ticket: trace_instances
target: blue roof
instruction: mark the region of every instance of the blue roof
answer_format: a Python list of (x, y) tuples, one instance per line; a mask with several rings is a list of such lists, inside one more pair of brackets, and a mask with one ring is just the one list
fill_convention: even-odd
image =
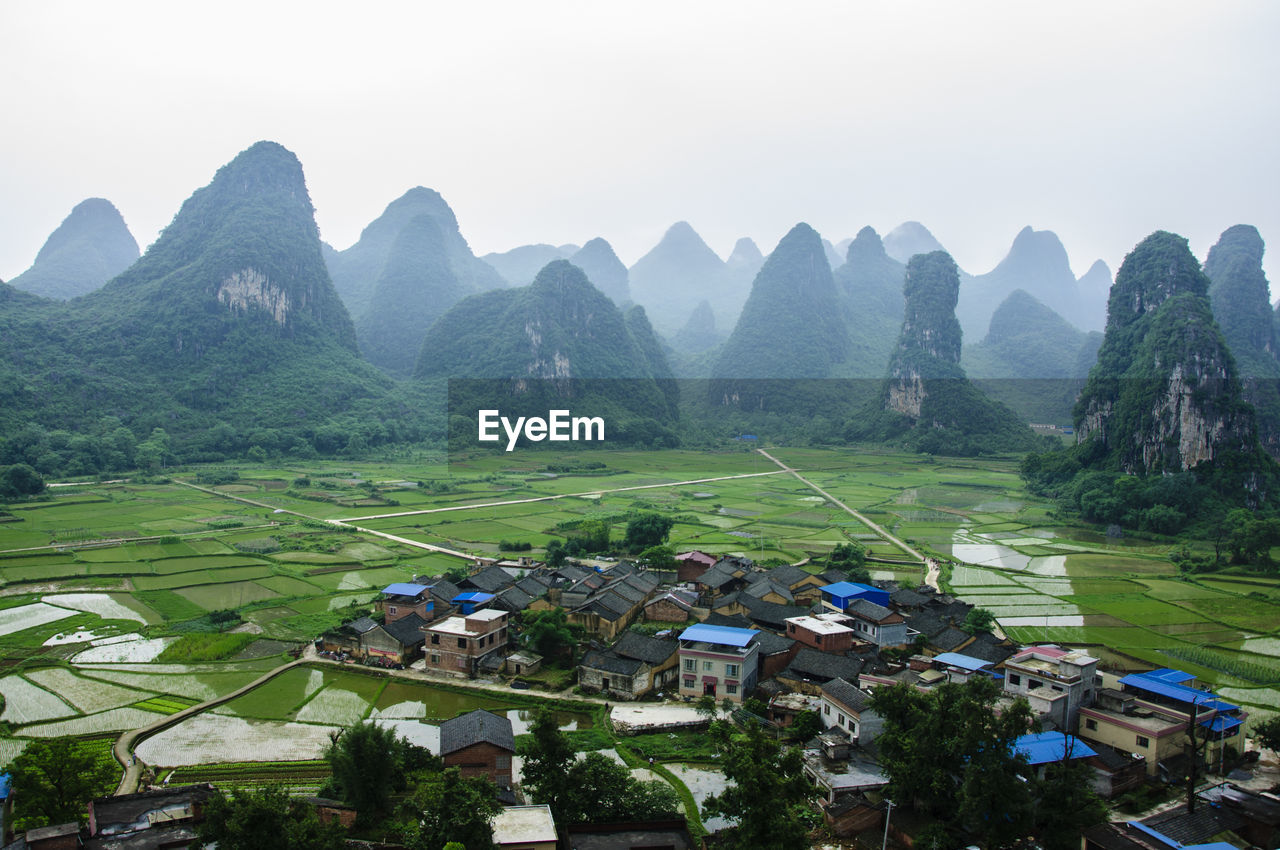
[(414, 597), (419, 596), (429, 591), (429, 586), (412, 583), (392, 583), (382, 590), (382, 594), (399, 595)]
[(1196, 677), (1192, 674), (1172, 668), (1161, 668), (1134, 675), (1136, 675), (1151, 679), (1156, 679), (1171, 684), (1182, 684)]
[(933, 660), (941, 663), (971, 671), (976, 671), (993, 664), (991, 662), (954, 652), (946, 652), (935, 656)]
[(11, 774), (7, 772), (0, 774), (0, 800), (8, 799), (11, 788)]
[(1075, 736), (1068, 736), (1061, 732), (1051, 731), (1023, 735), (1016, 739), (1013, 745), (1014, 753), (1026, 755), (1028, 764), (1033, 766), (1063, 760), (1069, 746), (1071, 759), (1087, 758), (1097, 755), (1095, 750)]
[(680, 634), (679, 639), (742, 647), (746, 645), (758, 634), (758, 630), (734, 627), (703, 624), (698, 624), (687, 628)]
[[(1175, 683), (1170, 673), (1179, 673), (1179, 671), (1156, 670), (1149, 673), (1130, 674), (1120, 679), (1120, 684), (1189, 704), (1194, 704), (1207, 708), (1222, 711), (1235, 711), (1240, 707), (1219, 700), (1213, 692)], [(1183, 681), (1195, 678), (1189, 675)]]
[(1221, 732), (1225, 730), (1233, 729), (1243, 724), (1241, 718), (1223, 715), (1218, 715), (1212, 718), (1200, 721), (1199, 725), (1209, 728), (1212, 732)]
[(879, 591), (880, 589), (869, 585), (858, 583), (843, 581), (827, 585), (821, 588), (823, 592), (828, 593), (834, 596), (845, 597), (854, 596), (865, 593), (868, 591)]
[(477, 591), (472, 591), (460, 594), (454, 597), (450, 602), (473, 602), (478, 603), (491, 601), (497, 597), (493, 594)]

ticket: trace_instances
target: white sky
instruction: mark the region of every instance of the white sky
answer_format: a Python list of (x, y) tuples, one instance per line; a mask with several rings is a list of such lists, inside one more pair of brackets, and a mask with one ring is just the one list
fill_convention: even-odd
[(1267, 263), (1272, 281), (1280, 270), (1280, 3), (1199, 0), (994, 2), (668, 0), (331, 2), (80, 2), (0, 0), (0, 279), (27, 269), (45, 239), (78, 201), (97, 195), (112, 200), (144, 247), (215, 170), (258, 139), (277, 140), (303, 162), (323, 239), (342, 250), (395, 198), (416, 184), (442, 192), (477, 255), (533, 242), (578, 243), (603, 235), (630, 266), (677, 220), (686, 220), (724, 257), (739, 236), (752, 236), (766, 253), (794, 223), (805, 220), (835, 243), (869, 223), (883, 234), (905, 220), (918, 219), (974, 274), (993, 268), (1023, 224), (1057, 232), (1079, 275), (1098, 257), (1116, 269), (1125, 252), (1151, 231), (1164, 228), (1187, 236), (1200, 259), (1224, 228), (1252, 223), (1274, 244)]

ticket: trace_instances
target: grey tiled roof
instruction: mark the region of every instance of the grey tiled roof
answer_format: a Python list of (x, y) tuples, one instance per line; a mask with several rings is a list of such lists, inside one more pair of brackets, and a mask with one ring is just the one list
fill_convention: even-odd
[(362, 617), (353, 621), (345, 626), (357, 634), (364, 634), (378, 627), (379, 624), (375, 621), (368, 617)]
[(768, 579), (784, 586), (792, 590), (807, 579), (813, 578), (812, 574), (802, 568), (791, 565), (783, 565), (774, 568), (764, 574)]
[(850, 603), (846, 610), (851, 613), (876, 622), (882, 621), (895, 612), (890, 609), (872, 602), (864, 598), (857, 598)]
[(622, 657), (610, 651), (590, 650), (583, 657), (579, 666), (586, 669), (597, 670), (624, 675), (633, 676), (644, 666), (644, 662), (636, 659)]
[(794, 601), (794, 596), (789, 587), (767, 578), (754, 582), (743, 589), (742, 593), (756, 598), (761, 598), (772, 592), (777, 594), (787, 601)]
[(843, 656), (825, 653), (806, 647), (799, 650), (784, 672), (796, 678), (825, 681), (837, 678), (843, 678), (849, 681), (856, 680), (863, 666), (861, 661)]
[(488, 742), (500, 748), (514, 752), (514, 738), (511, 721), (507, 717), (497, 715), (482, 709), (478, 709), (443, 722), (440, 726), (440, 754), (446, 755), (480, 742)]
[(497, 606), (513, 612), (524, 611), (535, 599), (517, 586), (513, 585), (499, 592), (495, 601)]
[(825, 683), (822, 687), (822, 694), (835, 702), (857, 712), (863, 712), (868, 706), (869, 696), (843, 678), (837, 678)]
[(670, 659), (671, 655), (678, 651), (679, 645), (678, 640), (668, 640), (645, 636), (637, 632), (626, 631), (613, 648), (614, 652), (624, 657), (642, 660), (652, 665), (659, 665)]
[(795, 643), (794, 639), (768, 631), (760, 631), (757, 635), (755, 641), (760, 647), (759, 652), (761, 656), (772, 655), (790, 650)]
[(488, 593), (496, 593), (500, 590), (514, 583), (514, 578), (502, 568), (495, 566), (491, 566), (463, 580), (460, 585), (476, 589)]
[(405, 647), (411, 647), (423, 643), (425, 636), (421, 629), (428, 622), (414, 612), (382, 627), (384, 631)]
[(962, 646), (970, 637), (967, 633), (952, 627), (948, 627), (929, 638), (930, 644), (944, 651), (953, 651)]

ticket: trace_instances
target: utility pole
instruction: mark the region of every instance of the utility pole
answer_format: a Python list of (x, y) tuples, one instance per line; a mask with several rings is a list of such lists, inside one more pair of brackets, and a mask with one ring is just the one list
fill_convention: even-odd
[(1205, 736), (1203, 744), (1198, 746), (1196, 740), (1198, 725), (1198, 718), (1199, 698), (1193, 698), (1188, 731), (1190, 758), (1187, 793), (1187, 805), (1189, 814), (1194, 813), (1196, 799), (1195, 792), (1197, 775), (1201, 753), (1207, 746), (1209, 736)]

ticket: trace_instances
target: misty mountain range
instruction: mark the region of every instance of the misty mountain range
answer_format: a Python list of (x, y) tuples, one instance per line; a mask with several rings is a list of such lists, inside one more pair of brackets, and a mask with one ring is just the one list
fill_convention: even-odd
[[(436, 381), (452, 377), (617, 377), (710, 380), (698, 403), (743, 405), (741, 380), (886, 379), (903, 331), (907, 269), (912, 258), (946, 251), (922, 224), (908, 221), (881, 237), (869, 227), (835, 244), (800, 223), (766, 256), (751, 239), (741, 239), (723, 261), (686, 221), (676, 223), (628, 269), (603, 237), (578, 245), (530, 245), (476, 258), (447, 202), (434, 190), (416, 186), (394, 201), (342, 252), (320, 242), (297, 157), (267, 141), (240, 154), (189, 200), (142, 257), (117, 210), (107, 201), (93, 198), (77, 206), (42, 248), (31, 268), (0, 289), (0, 397), (5, 425), (83, 429), (86, 423), (110, 416), (132, 428), (166, 427), (185, 433), (227, 425), (244, 445), (301, 440), (319, 447), (318, 433), (353, 426), (369, 444), (439, 431), (414, 411)], [(1026, 419), (1064, 423), (1102, 344), (1112, 274), (1100, 260), (1077, 279), (1055, 234), (1026, 227), (1015, 236), (1007, 256), (989, 273), (974, 275), (956, 269), (956, 370)], [(1275, 315), (1261, 267), (1262, 238), (1245, 226), (1227, 232), (1206, 263), (1214, 312), (1246, 381), (1245, 396), (1262, 410), (1264, 445), (1280, 448), (1280, 398), (1266, 381), (1280, 376)], [(675, 416), (671, 397), (656, 389), (637, 412), (667, 429)], [(775, 386), (773, 400), (756, 397), (757, 410), (784, 406)], [(1025, 379), (1056, 380), (1055, 389), (1029, 390)], [(143, 398), (156, 401), (162, 415), (143, 407)]]

